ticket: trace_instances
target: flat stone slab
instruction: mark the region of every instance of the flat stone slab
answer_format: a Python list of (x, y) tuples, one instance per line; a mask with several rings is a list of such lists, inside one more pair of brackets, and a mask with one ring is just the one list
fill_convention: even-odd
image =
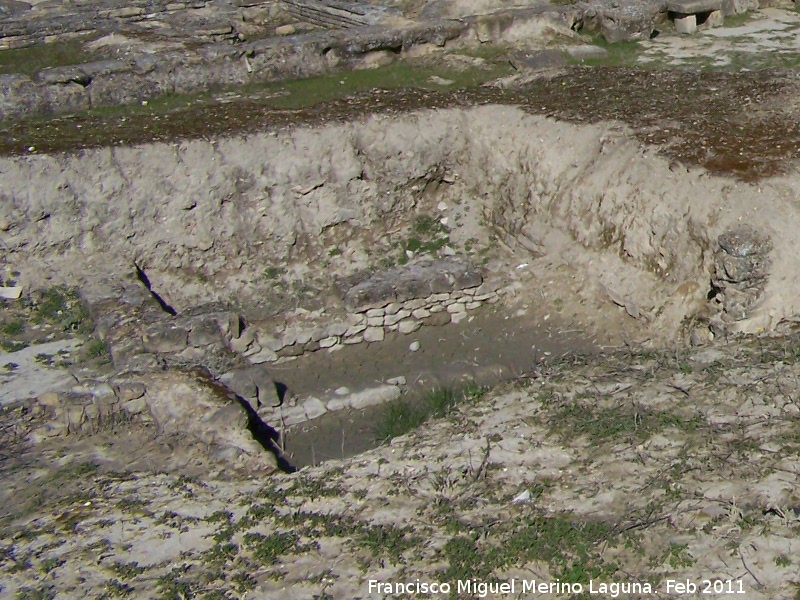
[(379, 308), (393, 302), (402, 302), (418, 298), (425, 298), (434, 293), (447, 293), (480, 285), (482, 281), (482, 274), (465, 258), (454, 257), (440, 260), (424, 260), (393, 268), (374, 274), (367, 279), (353, 286), (345, 293), (345, 305), (348, 310), (354, 312), (362, 312), (371, 308)]
[(667, 10), (670, 12), (685, 14), (693, 14), (716, 11), (722, 9), (722, 0), (672, 0), (667, 3)]
[(0, 406), (40, 395), (47, 392), (65, 389), (75, 385), (76, 379), (63, 368), (48, 365), (48, 357), (60, 358), (64, 352), (68, 355), (76, 350), (83, 341), (74, 339), (68, 339), (30, 346), (16, 352), (0, 352)]

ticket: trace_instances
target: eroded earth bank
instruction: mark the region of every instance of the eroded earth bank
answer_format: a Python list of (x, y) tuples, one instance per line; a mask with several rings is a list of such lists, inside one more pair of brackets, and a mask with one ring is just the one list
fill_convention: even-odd
[[(626, 584), (629, 598), (687, 597), (668, 581), (723, 582), (719, 597), (795, 598), (800, 569), (797, 559), (798, 394), (798, 194), (792, 97), (797, 84), (790, 72), (647, 71), (548, 65), (482, 86), (451, 92), (369, 91), (313, 109), (273, 110), (234, 100), (221, 110), (259, 123), (201, 129), (203, 137), (168, 134), (125, 140), (124, 117), (103, 122), (122, 142), (58, 147), (5, 145), (0, 163), (0, 256), (3, 260), (0, 446), (0, 598), (376, 598), (408, 595), (370, 590), (369, 582), (516, 582), (517, 598), (525, 581), (580, 583), (551, 597), (585, 597), (592, 586)], [(108, 116), (84, 113), (41, 123), (56, 145)], [(753, 91), (734, 130), (728, 107), (741, 106), (743, 89)], [(140, 120), (141, 132), (175, 112)]]

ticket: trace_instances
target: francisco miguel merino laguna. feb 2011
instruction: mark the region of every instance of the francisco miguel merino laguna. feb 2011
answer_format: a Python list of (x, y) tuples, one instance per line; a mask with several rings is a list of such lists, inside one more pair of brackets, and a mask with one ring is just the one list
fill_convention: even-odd
[(418, 579), (404, 582), (382, 582), (370, 579), (368, 583), (368, 592), (371, 593), (412, 596), (417, 595), (445, 595), (454, 592), (461, 594), (468, 594), (481, 599), (489, 595), (527, 593), (542, 595), (571, 594), (580, 594), (586, 592), (590, 594), (601, 594), (605, 597), (615, 598), (624, 594), (654, 594), (653, 585), (647, 582), (610, 582), (590, 580), (588, 584), (563, 582), (559, 580), (548, 582), (537, 580), (519, 580), (513, 579), (503, 582), (483, 582), (475, 579), (459, 580), (453, 583), (445, 582), (427, 582)]

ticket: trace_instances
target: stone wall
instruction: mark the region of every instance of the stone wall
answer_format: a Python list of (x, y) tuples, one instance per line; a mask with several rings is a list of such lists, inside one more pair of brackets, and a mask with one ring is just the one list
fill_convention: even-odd
[(423, 326), (439, 326), (463, 321), (473, 311), (488, 303), (498, 302), (498, 291), (504, 285), (499, 279), (484, 283), (482, 274), (462, 257), (440, 260), (424, 259), (420, 262), (380, 272), (351, 287), (344, 296), (345, 315), (327, 324), (299, 320), (280, 330), (245, 333), (246, 337), (232, 342), (232, 347), (243, 353), (251, 363), (279, 362), (322, 349), (334, 351), (342, 346), (383, 341), (389, 332), (411, 334)]
[[(105, 2), (75, 2), (33, 6), (24, 2), (13, 2), (11, 9), (0, 12), (0, 50), (26, 47), (39, 43), (52, 43), (95, 31), (111, 31), (126, 23), (156, 18), (163, 15), (194, 9), (203, 9), (214, 3), (204, 0), (129, 0), (123, 3)], [(275, 2), (254, 0), (243, 2), (239, 0), (233, 5), (250, 6), (266, 6)], [(219, 35), (232, 33), (232, 28), (229, 24), (226, 31), (216, 28)]]

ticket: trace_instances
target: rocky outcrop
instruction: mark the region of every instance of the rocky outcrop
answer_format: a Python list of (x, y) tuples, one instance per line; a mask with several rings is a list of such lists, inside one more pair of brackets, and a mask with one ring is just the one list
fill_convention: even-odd
[(582, 13), (582, 28), (589, 31), (599, 31), (608, 42), (613, 43), (624, 41), (649, 39), (655, 29), (657, 24), (667, 14), (666, 0), (648, 0), (643, 2), (638, 0), (595, 0), (579, 3)]
[(455, 259), (443, 259), (441, 260), (426, 260), (397, 267), (377, 273), (350, 288), (345, 295), (345, 307), (351, 312), (364, 312), (373, 308), (382, 308), (392, 303), (402, 303), (408, 300), (426, 298), (432, 294), (449, 293), (466, 288), (476, 287), (482, 283), (482, 276), (468, 261)]
[(87, 381), (61, 392), (48, 392), (31, 399), (4, 407), (0, 413), (0, 423), (4, 444), (23, 440), (35, 443), (59, 436), (84, 436), (116, 431), (134, 424), (154, 427), (165, 440), (172, 439), (181, 445), (194, 447), (194, 453), (212, 462), (240, 471), (266, 474), (277, 470), (277, 449), (270, 453), (271, 441), (264, 433), (265, 426), (252, 411), (225, 387), (214, 382), (210, 375), (202, 370), (171, 370), (159, 372), (130, 374), (114, 377), (107, 382)]
[(165, 49), (156, 44), (137, 50), (136, 36), (130, 36), (124, 58), (95, 61), (62, 67), (41, 69), (31, 77), (21, 74), (0, 76), (0, 120), (13, 120), (40, 114), (57, 114), (101, 107), (143, 102), (170, 94), (185, 94), (261, 82), (318, 76), (350, 68), (371, 53), (386, 51), (398, 52), (420, 44), (430, 43), (440, 46), (462, 34), (468, 25), (454, 21), (428, 23), (400, 28), (366, 25), (345, 33), (333, 30), (299, 34), (287, 39), (271, 37), (234, 45), (222, 43), (189, 44)]
[(712, 301), (718, 313), (711, 325), (719, 331), (724, 331), (726, 323), (748, 319), (752, 310), (763, 299), (764, 291), (770, 273), (771, 261), (769, 254), (773, 248), (770, 237), (750, 226), (744, 225), (727, 231), (718, 237), (719, 248), (715, 254), (712, 288), (716, 293)]

